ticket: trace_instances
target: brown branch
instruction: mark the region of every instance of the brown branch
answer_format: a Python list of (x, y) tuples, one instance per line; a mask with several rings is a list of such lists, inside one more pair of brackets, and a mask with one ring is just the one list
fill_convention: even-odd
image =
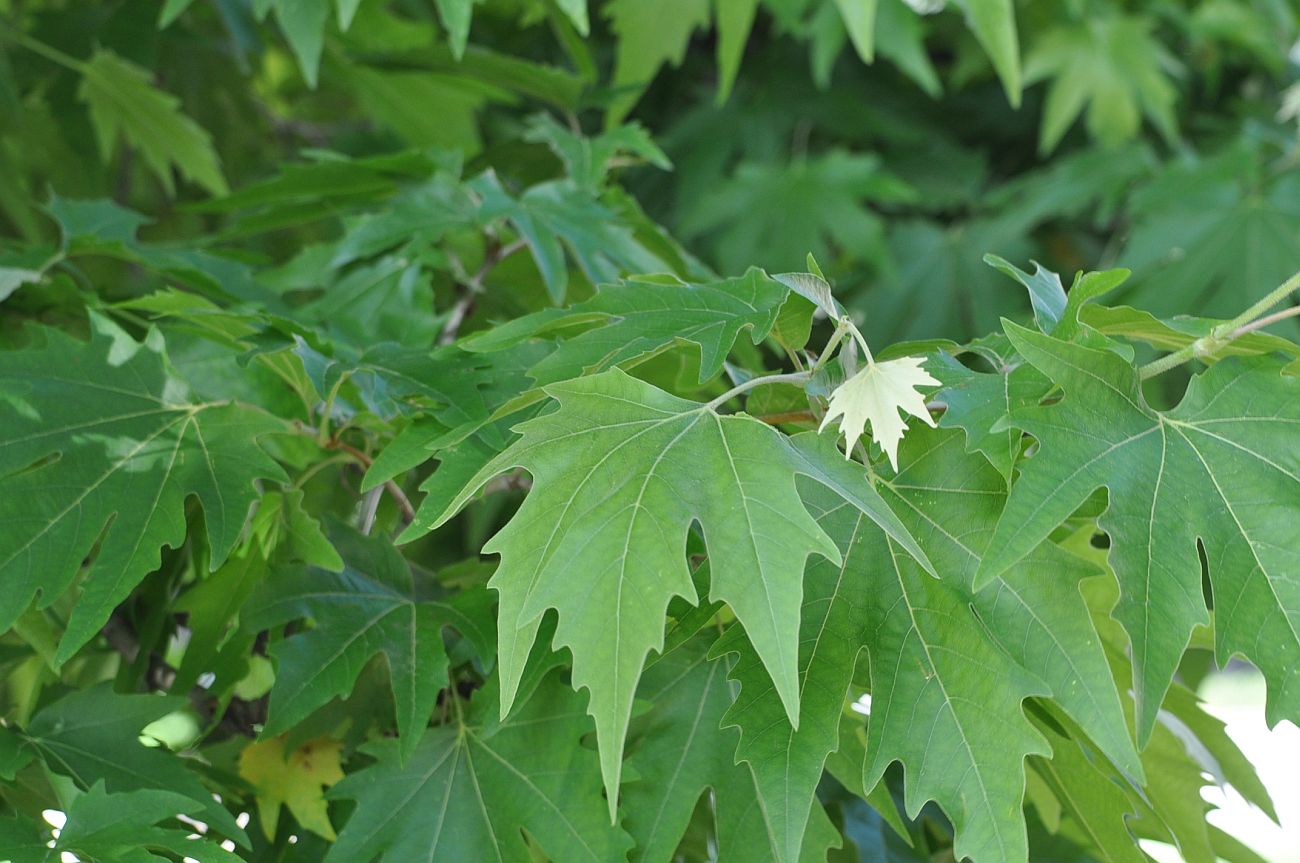
[(489, 273), (503, 260), (526, 246), (525, 240), (518, 239), (508, 244), (494, 247), (489, 250), (482, 265), (476, 273), (461, 283), (461, 294), (452, 308), (446, 324), (438, 340), (438, 345), (448, 345), (455, 341), (462, 325), (473, 311), (477, 295), (483, 291), (483, 282)]
[[(383, 487), (390, 495), (403, 513), (403, 517), (408, 523), (414, 521), (416, 515), (416, 511), (409, 499), (395, 481), (390, 479), (385, 482)], [(340, 450), (352, 456), (368, 469), (373, 463), (373, 458), (359, 449), (338, 439), (332, 439), (326, 444), (326, 448)]]
[(801, 411), (790, 411), (758, 415), (754, 418), (771, 425), (777, 425), (789, 423), (810, 422), (815, 422), (816, 418), (811, 410), (805, 410)]

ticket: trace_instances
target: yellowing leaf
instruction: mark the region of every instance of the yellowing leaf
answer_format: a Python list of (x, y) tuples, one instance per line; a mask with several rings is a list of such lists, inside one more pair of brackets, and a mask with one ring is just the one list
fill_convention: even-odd
[(302, 827), (332, 841), (336, 836), (328, 817), (324, 789), (332, 786), (343, 778), (339, 755), (340, 743), (329, 738), (319, 738), (304, 744), (286, 757), (283, 736), (252, 743), (242, 751), (239, 761), (239, 775), (253, 786), (258, 805), (259, 819), (266, 837), (275, 837), (281, 804), (285, 805)]
[(841, 417), (840, 428), (846, 436), (846, 454), (863, 433), (867, 422), (871, 423), (872, 438), (887, 455), (893, 468), (897, 471), (897, 448), (908, 425), (900, 418), (899, 409), (920, 419), (933, 428), (935, 424), (927, 409), (924, 398), (915, 387), (940, 383), (921, 368), (922, 358), (904, 357), (899, 359), (880, 362), (869, 362), (867, 366), (842, 384), (832, 393), (827, 414), (821, 425), (822, 430), (837, 417)]

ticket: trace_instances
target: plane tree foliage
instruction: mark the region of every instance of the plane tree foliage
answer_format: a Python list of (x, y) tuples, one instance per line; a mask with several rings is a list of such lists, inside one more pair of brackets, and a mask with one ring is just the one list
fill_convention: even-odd
[(1140, 861), (1161, 842), (1192, 863), (1261, 859), (1207, 820), (1206, 785), (1226, 787), (1277, 819), (1257, 773), (1195, 694), (1208, 667), (1248, 663), (1264, 678), (1268, 723), (1300, 720), (1300, 314), (1300, 91), (1293, 59), (1300, 9), (1290, 2), (927, 0), (115, 0), (0, 0), (0, 861), (737, 861)]

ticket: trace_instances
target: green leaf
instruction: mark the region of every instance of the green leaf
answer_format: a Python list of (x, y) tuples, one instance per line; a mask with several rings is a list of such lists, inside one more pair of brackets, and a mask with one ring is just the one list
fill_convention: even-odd
[(53, 846), (56, 851), (99, 863), (136, 863), (167, 859), (148, 853), (146, 848), (169, 852), (205, 863), (239, 863), (241, 858), (205, 837), (194, 834), (188, 825), (167, 828), (154, 825), (175, 819), (177, 815), (196, 815), (202, 813), (202, 807), (185, 796), (162, 789), (143, 789), (122, 793), (107, 793), (103, 782), (98, 782), (85, 793), (77, 797), (68, 808), (66, 822)]
[(1030, 275), (999, 256), (992, 254), (985, 254), (984, 262), (1019, 282), (1028, 290), (1035, 317), (1035, 321), (1041, 331), (1047, 333), (1052, 333), (1061, 320), (1066, 308), (1067, 297), (1059, 276), (1054, 272), (1044, 269), (1037, 261), (1032, 261), (1036, 270)]
[(259, 479), (284, 479), (281, 468), (259, 448), (258, 439), (284, 428), (270, 416), (234, 403), (192, 403), (183, 383), (168, 373), (161, 337), (155, 330), (139, 345), (102, 317), (91, 316), (92, 340), (83, 344), (58, 331), (42, 331), (43, 344), (0, 355), (0, 521), (9, 526), (0, 535), (0, 581), (8, 586), (0, 603), (0, 628), (8, 628), (39, 591), (41, 608), (55, 602), (69, 586), (92, 548), (96, 547), (58, 652), (64, 662), (99, 631), (111, 611), (145, 575), (159, 566), (161, 547), (178, 547), (186, 536), (185, 498), (195, 494), (202, 505), (213, 567), (221, 565), (242, 531)]
[(458, 60), (463, 57), (467, 43), (475, 0), (434, 0), (440, 20), (447, 31), (453, 55)]
[[(710, 635), (702, 633), (663, 654), (647, 670), (638, 689), (638, 698), (653, 706), (645, 717), (626, 765), (635, 779), (626, 781), (621, 792), (625, 827), (637, 843), (632, 856), (635, 861), (669, 863), (703, 791), (712, 789), (714, 837), (719, 861), (785, 860), (777, 843), (781, 814), (764, 805), (758, 784), (747, 766), (734, 761), (737, 732), (719, 726), (733, 698), (723, 661), (707, 659)], [(830, 826), (820, 804), (809, 796), (803, 800), (802, 822), (812, 820), (802, 846), (794, 846), (806, 859), (825, 861), (826, 845), (838, 843), (838, 833)]]
[(838, 539), (842, 558), (838, 564), (822, 558), (810, 560), (805, 572), (800, 629), (800, 720), (797, 730), (789, 721), (762, 664), (739, 628), (733, 626), (714, 648), (714, 653), (739, 652), (730, 676), (741, 684), (741, 691), (723, 720), (741, 731), (736, 758), (747, 763), (753, 772), (778, 860), (796, 860), (827, 755), (839, 748), (839, 726), (858, 654), (866, 642), (870, 623), (865, 597), (876, 588), (871, 567), (863, 564), (861, 556), (881, 552), (880, 542), (868, 543), (870, 521), (859, 511), (825, 489), (805, 488), (802, 496), (824, 530)]
[[(1082, 310), (1082, 321), (1104, 335), (1117, 336), (1147, 344), (1162, 350), (1175, 351), (1211, 334), (1214, 328), (1224, 323), (1221, 319), (1206, 318), (1180, 315), (1167, 319), (1161, 319), (1150, 313), (1127, 306), (1112, 307), (1091, 305)], [(1300, 346), (1288, 339), (1262, 332), (1252, 332), (1235, 338), (1215, 351), (1205, 354), (1201, 359), (1207, 361), (1216, 361), (1228, 356), (1248, 356), (1279, 353), (1300, 361)]]
[(228, 189), (208, 133), (179, 111), (179, 99), (151, 85), (149, 72), (105, 49), (99, 49), (83, 67), (78, 96), (87, 105), (101, 156), (106, 162), (115, 151), (119, 137), (136, 149), (170, 195), (175, 192), (171, 171), (173, 166), (185, 176), (213, 194), (224, 195)]
[(1017, 33), (1012, 0), (958, 0), (965, 13), (968, 23), (976, 38), (988, 54), (1002, 83), (1012, 107), (1019, 107), (1021, 96), (1021, 77)]
[(877, 7), (877, 0), (835, 0), (835, 4), (839, 12), (854, 48), (863, 62), (872, 63), (874, 58), (875, 26)]
[(388, 542), (351, 533), (340, 534), (351, 565), (337, 574), (312, 568), (280, 573), (244, 606), (245, 626), (253, 630), (265, 629), (294, 620), (309, 619), (316, 623), (309, 631), (277, 642), (270, 650), (277, 666), (276, 683), (271, 691), (269, 713), (262, 730), (263, 737), (278, 735), (297, 725), (332, 698), (350, 693), (361, 671), (371, 657), (382, 654), (387, 664), (396, 708), (399, 754), (405, 760), (419, 743), (440, 692), (447, 683), (447, 656), (441, 633), (444, 625), (453, 625), (480, 644), (482, 654), (490, 655), (491, 634), (478, 632), (474, 624), (452, 604), (421, 599), (408, 564)]
[(274, 11), (277, 22), (298, 62), (299, 67), (308, 86), (314, 89), (317, 81), (324, 34), (329, 14), (330, 0), (263, 0), (262, 5)]
[[(1300, 172), (1273, 172), (1269, 167), (1269, 154), (1252, 141), (1243, 140), (1208, 158), (1174, 161), (1130, 199), (1131, 228), (1122, 259), (1134, 269), (1135, 279), (1124, 299), (1160, 316), (1192, 312), (1204, 317), (1234, 318), (1246, 303), (1243, 298), (1262, 294), (1294, 273), (1300, 250)], [(1273, 330), (1296, 338), (1300, 328), (1285, 321)]]
[(172, 23), (192, 5), (195, 0), (166, 0), (162, 9), (159, 14), (158, 28), (163, 29), (167, 27)]
[(18, 773), (32, 761), (34, 756), (30, 749), (24, 745), (23, 739), (16, 731), (0, 725), (0, 779), (10, 782), (14, 781)]
[(707, 0), (672, 0), (651, 4), (636, 0), (612, 0), (602, 8), (618, 40), (611, 86), (616, 93), (606, 111), (606, 126), (616, 126), (630, 111), (663, 64), (680, 65), (685, 56), (692, 32), (709, 25), (711, 3)]
[(1002, 358), (994, 357), (1001, 367), (993, 373), (976, 373), (946, 354), (937, 362), (931, 364), (946, 386), (934, 394), (934, 398), (947, 406), (938, 424), (942, 428), (962, 428), (966, 433), (968, 451), (979, 451), (1003, 476), (1009, 487), (1015, 463), (1023, 447), (1023, 434), (1013, 427), (1008, 427), (1004, 421), (1014, 410), (1037, 402), (1050, 388), (1050, 383), (1030, 365), (1024, 363), (1007, 368)]
[(190, 637), (171, 689), (176, 694), (187, 693), (205, 671), (216, 675), (210, 690), (222, 694), (246, 672), (248, 664), (245, 653), (251, 649), (252, 634), (241, 637), (232, 634), (231, 629), (246, 601), (269, 572), (267, 562), (256, 550), (246, 549), (232, 555), (215, 571), (181, 595), (174, 606), (175, 610), (188, 615), (187, 621)]
[[(1134, 775), (1142, 774), (1105, 661), (1076, 584), (1093, 571), (1048, 544), (1036, 551), (1032, 562), (1011, 572), (1002, 583), (975, 594), (965, 589), (992, 532), (1006, 490), (1003, 480), (980, 460), (964, 455), (958, 434), (920, 429), (904, 443), (905, 468), (895, 479), (882, 481), (879, 487), (940, 572), (942, 582), (915, 578), (908, 568), (891, 574), (903, 590), (900, 607), (882, 609), (866, 598), (879, 593), (890, 552), (878, 530), (854, 510), (825, 495), (803, 493), (844, 556), (840, 567), (816, 558), (807, 565), (801, 632), (801, 714), (797, 731), (786, 721), (771, 685), (742, 639), (730, 633), (716, 650), (739, 649), (742, 656), (732, 676), (742, 683), (741, 694), (727, 719), (743, 730), (738, 756), (751, 763), (776, 834), (797, 846), (800, 810), (806, 811), (827, 755), (839, 746), (838, 728), (858, 652), (867, 645), (873, 661), (872, 722), (901, 723), (915, 700), (929, 699), (912, 668), (937, 669), (942, 700), (970, 750), (954, 757), (954, 763), (995, 784), (1006, 780), (990, 763), (1004, 757), (1001, 734), (962, 701), (966, 692), (982, 687), (1009, 695), (1009, 687), (1047, 685), (1053, 696), (1099, 740), (1108, 754)], [(962, 781), (956, 766), (946, 776), (937, 766), (923, 769), (909, 788), (910, 808), (924, 794), (975, 818), (972, 832), (987, 839), (986, 826), (1014, 837), (1016, 823), (977, 814), (979, 794), (968, 791), (954, 804), (954, 784)], [(914, 627), (912, 635), (935, 663), (916, 666), (906, 659), (892, 688), (874, 665), (896, 661), (881, 640), (901, 626)], [(926, 599), (956, 616), (946, 623), (918, 615), (910, 621), (908, 604)], [(977, 671), (963, 672), (947, 656), (984, 656), (991, 661)], [(1019, 710), (1018, 699), (993, 703), (992, 711)], [(919, 751), (906, 751), (902, 760), (924, 757)], [(994, 792), (1010, 798), (1008, 786), (994, 787)], [(988, 706), (995, 696), (985, 694), (979, 702)], [(1033, 740), (1019, 721), (1023, 739)], [(897, 595), (885, 589), (883, 602)]]
[(717, 0), (715, 12), (717, 32), (716, 59), (719, 69), (719, 80), (715, 102), (720, 105), (726, 102), (731, 93), (756, 16), (759, 0)]
[[(348, 66), (345, 81), (372, 116), (411, 146), (424, 147), (433, 146), (461, 151), (472, 155), (482, 147), (478, 127), (478, 113), (491, 99), (504, 100), (508, 95), (493, 87), (465, 78), (435, 72), (392, 70), (357, 64)], [(422, 105), (424, 110), (412, 111), (411, 105)]]
[(927, 799), (937, 800), (956, 829), (955, 856), (980, 861), (1027, 861), (1027, 843), (1021, 805), (1025, 784), (1023, 765), (1026, 755), (1048, 753), (1045, 741), (1026, 720), (1020, 703), (1027, 697), (1047, 694), (1047, 687), (1032, 674), (1011, 663), (998, 645), (982, 635), (982, 628), (961, 596), (922, 573), (892, 547), (877, 540), (874, 551), (888, 574), (867, 597), (872, 626), (867, 646), (871, 656), (871, 702), (864, 787), (875, 786), (892, 760), (904, 764), (907, 812), (914, 818)]
[(251, 524), (251, 531), (266, 551), (284, 548), (291, 559), (336, 572), (344, 569), (344, 563), (323, 532), (318, 521), (311, 517), (303, 508), (304, 491), (300, 488), (285, 492), (268, 492), (263, 495)]
[(903, 0), (878, 0), (878, 10), (875, 25), (875, 46), (883, 56), (892, 62), (930, 98), (937, 99), (942, 95), (943, 87), (925, 43), (926, 28), (921, 17)]
[(1177, 67), (1177, 62), (1151, 34), (1152, 22), (1148, 17), (1112, 15), (1090, 16), (1081, 23), (1058, 27), (1039, 37), (1027, 59), (1024, 78), (1029, 85), (1051, 77), (1044, 106), (1039, 148), (1042, 153), (1052, 152), (1080, 113), (1087, 109), (1086, 122), (1089, 133), (1106, 147), (1114, 147), (1137, 135), (1143, 114), (1151, 121), (1166, 140), (1171, 142), (1178, 136), (1174, 107), (1176, 94), (1164, 70)]
[[(845, 314), (844, 309), (833, 296), (831, 287), (820, 272), (811, 272), (807, 273), (786, 273), (773, 276), (776, 281), (786, 286), (794, 293), (810, 302), (830, 320), (835, 321)], [(809, 254), (810, 269), (816, 267), (816, 260)]]
[(671, 161), (640, 124), (632, 123), (616, 126), (594, 137), (586, 137), (576, 134), (558, 123), (547, 113), (532, 118), (526, 139), (546, 144), (564, 164), (566, 172), (579, 188), (595, 192), (604, 186), (613, 159), (623, 154), (630, 154), (662, 170), (672, 170)]
[(378, 763), (348, 776), (328, 793), (328, 798), (356, 800), (356, 809), (326, 856), (326, 863), (375, 859), (389, 863), (433, 856), (455, 860), (498, 860), (504, 863), (531, 863), (534, 859), (522, 829), (550, 860), (603, 862), (623, 859), (631, 843), (624, 832), (610, 825), (600, 794), (600, 779), (595, 756), (578, 742), (592, 727), (583, 710), (580, 697), (551, 674), (509, 720), (499, 722), (494, 679), (474, 696), (467, 719), (431, 730), (408, 760), (400, 760), (397, 741), (381, 740), (366, 744), (365, 749)]
[(877, 157), (836, 150), (790, 163), (743, 162), (724, 184), (699, 200), (682, 218), (678, 230), (687, 237), (705, 237), (722, 269), (736, 271), (754, 264), (770, 269), (793, 269), (801, 267), (810, 251), (820, 259), (834, 258), (833, 248), (848, 249), (863, 257), (884, 250), (883, 222), (877, 214), (864, 206), (865, 201), (904, 202), (912, 199), (911, 189), (883, 169)]
[(470, 186), (483, 200), (480, 217), (486, 220), (500, 218), (507, 220), (528, 246), (553, 302), (563, 302), (569, 278), (566, 262), (566, 249), (592, 284), (613, 282), (628, 274), (666, 272), (672, 270), (657, 255), (638, 241), (629, 227), (587, 190), (583, 190), (570, 181), (552, 181), (533, 186), (516, 199), (507, 193), (497, 177), (490, 171), (472, 180)]
[[(621, 754), (637, 680), (647, 652), (663, 647), (663, 615), (672, 597), (696, 599), (687, 564), (685, 541), (690, 523), (699, 519), (709, 548), (726, 557), (714, 558), (710, 598), (729, 603), (773, 677), (788, 717), (797, 718), (797, 620), (804, 558), (815, 552), (838, 561), (838, 551), (796, 499), (794, 475), (819, 471), (771, 428), (743, 415), (719, 416), (708, 406), (682, 400), (615, 370), (547, 387), (560, 409), (519, 426), (522, 438), (480, 470), (444, 512), (430, 519), (422, 514), (401, 539), (410, 539), (448, 520), (493, 476), (519, 466), (531, 473), (534, 487), (519, 512), (483, 549), (503, 556), (492, 584), (501, 594), (498, 656), (502, 672), (503, 708), (508, 710), (545, 610), (555, 607), (559, 614), (554, 646), (573, 649), (573, 686), (589, 688), (607, 789), (618, 789)], [(820, 468), (824, 482), (835, 482), (840, 467)], [(594, 583), (574, 582), (573, 572), (593, 573)], [(586, 624), (594, 617), (610, 623), (596, 629)], [(822, 463), (844, 462), (823, 452)], [(907, 542), (895, 522), (887, 526)]]
[(1143, 863), (1148, 859), (1139, 848), (1126, 826), (1126, 817), (1137, 814), (1134, 801), (1108, 773), (1091, 761), (1076, 742), (1058, 733), (1046, 723), (1040, 723), (1039, 729), (1049, 740), (1052, 751), (1050, 759), (1033, 757), (1029, 761), (1030, 768), (1042, 778), (1068, 815), (1078, 826), (1082, 839), (1100, 853), (1101, 858), (1116, 863)]
[(47, 844), (50, 840), (50, 830), (20, 814), (0, 816), (0, 848), (4, 848), (9, 863), (47, 863), (48, 848)]
[(1065, 391), (1064, 399), (1053, 407), (1030, 407), (1014, 413), (1011, 421), (1037, 438), (1042, 452), (1025, 465), (980, 568), (979, 583), (1004, 571), (1053, 530), (1096, 489), (1106, 487), (1110, 505), (1098, 523), (1111, 539), (1110, 561), (1122, 588), (1116, 616), (1131, 637), (1139, 742), (1149, 739), (1159, 706), (1195, 625), (1209, 622), (1201, 587), (1199, 545), (1204, 548), (1216, 608), (1215, 643), (1220, 665), (1239, 652), (1262, 669), (1269, 684), (1268, 720), (1300, 716), (1300, 693), (1291, 686), (1293, 661), (1300, 653), (1296, 621), (1300, 595), (1287, 577), (1300, 563), (1300, 536), (1288, 529), (1300, 513), (1300, 437), (1300, 380), (1280, 376), (1278, 361), (1263, 358), (1226, 360), (1194, 379), (1180, 405), (1170, 412), (1156, 412), (1144, 402), (1135, 368), (1111, 352), (1064, 343), (1007, 322), (1006, 330), (1020, 354)]
[(461, 346), (470, 351), (493, 351), (516, 344), (521, 339), (588, 322), (600, 324), (566, 339), (527, 372), (541, 385), (576, 377), (587, 371), (606, 369), (684, 341), (699, 345), (701, 384), (716, 375), (741, 333), (749, 329), (752, 343), (758, 345), (771, 330), (789, 291), (761, 271), (751, 268), (743, 277), (691, 285), (670, 277), (630, 279), (601, 286), (593, 298), (563, 310), (546, 310), (513, 320), (464, 341)]
[(235, 822), (234, 816), (207, 791), (194, 773), (185, 768), (186, 761), (159, 746), (144, 746), (140, 741), (141, 730), (155, 720), (186, 707), (186, 698), (145, 695), (117, 695), (105, 683), (73, 692), (37, 712), (26, 730), (26, 740), (39, 754), (51, 771), (71, 778), (82, 790), (102, 783), (110, 793), (139, 791), (159, 794), (158, 788), (186, 801), (186, 808), (177, 811), (197, 812), (217, 830), (247, 846), (247, 837)]

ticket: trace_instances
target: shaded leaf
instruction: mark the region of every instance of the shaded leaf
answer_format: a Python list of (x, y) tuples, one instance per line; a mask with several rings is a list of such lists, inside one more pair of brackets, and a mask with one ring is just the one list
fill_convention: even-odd
[(498, 723), (495, 682), (475, 694), (467, 720), (431, 730), (405, 763), (399, 758), (397, 740), (379, 740), (364, 747), (378, 763), (346, 777), (328, 793), (331, 799), (354, 799), (358, 805), (324, 860), (328, 863), (369, 859), (392, 863), (417, 857), (530, 863), (534, 859), (521, 827), (550, 859), (596, 863), (622, 859), (631, 843), (622, 831), (611, 825), (600, 795), (600, 777), (595, 756), (578, 742), (591, 728), (578, 695), (550, 675), (512, 717)]
[(83, 344), (58, 331), (42, 331), (42, 345), (0, 354), (0, 476), (0, 520), (8, 526), (0, 535), (0, 578), (8, 587), (0, 601), (0, 626), (8, 627), (39, 592), (43, 607), (59, 599), (96, 545), (58, 653), (63, 662), (98, 632), (112, 610), (146, 574), (158, 567), (162, 546), (178, 547), (186, 535), (184, 499), (195, 494), (202, 504), (213, 568), (221, 564), (241, 533), (260, 478), (283, 479), (282, 470), (257, 445), (261, 437), (284, 429), (279, 420), (239, 404), (192, 402), (183, 383), (168, 373), (161, 337), (155, 330), (139, 345), (102, 317), (92, 316), (92, 340)]
[(101, 156), (107, 161), (116, 149), (119, 137), (139, 152), (170, 195), (175, 191), (171, 171), (174, 166), (186, 177), (216, 195), (226, 194), (228, 189), (209, 135), (191, 119), (179, 111), (179, 99), (151, 85), (149, 72), (106, 49), (99, 49), (82, 68), (82, 80), (77, 96), (87, 104)]

